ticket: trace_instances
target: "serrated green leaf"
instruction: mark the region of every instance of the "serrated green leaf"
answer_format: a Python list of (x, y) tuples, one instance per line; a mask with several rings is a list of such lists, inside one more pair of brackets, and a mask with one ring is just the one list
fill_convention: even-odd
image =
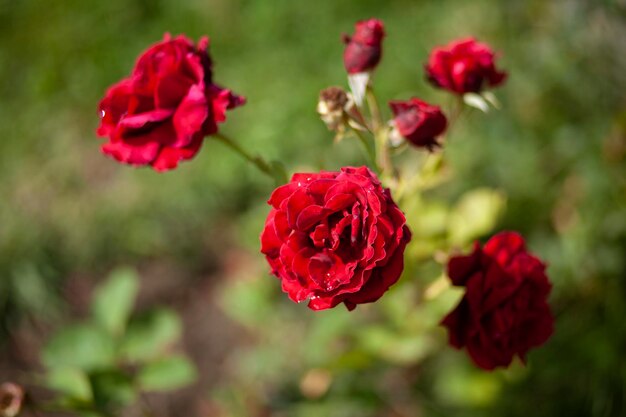
[(119, 354), (121, 358), (135, 362), (146, 362), (161, 355), (174, 343), (179, 339), (182, 331), (182, 325), (178, 316), (175, 312), (165, 309), (160, 309), (148, 312), (140, 316), (131, 319), (126, 332), (122, 340)]
[(92, 312), (97, 322), (113, 335), (118, 336), (123, 332), (130, 314), (132, 310), (138, 289), (138, 279), (136, 274), (132, 269), (123, 268), (112, 272), (106, 282), (101, 285), (96, 291), (95, 297), (92, 306)]
[(452, 245), (462, 246), (483, 235), (492, 231), (504, 209), (506, 200), (504, 195), (499, 191), (487, 188), (480, 188), (471, 191), (463, 195), (461, 199), (451, 213), (448, 225), (449, 240)]
[(93, 323), (89, 323), (68, 327), (55, 334), (42, 351), (42, 362), (49, 368), (73, 368), (85, 371), (102, 368), (112, 365), (114, 361), (114, 345), (112, 340), (108, 333)]
[(187, 358), (180, 356), (172, 356), (147, 364), (139, 373), (137, 377), (137, 381), (142, 389), (148, 391), (158, 391), (173, 390), (181, 388), (191, 383), (196, 379), (197, 375), (195, 367)]
[(89, 379), (86, 373), (78, 369), (72, 368), (59, 368), (57, 369), (52, 369), (46, 374), (45, 381), (46, 386), (51, 389), (59, 392), (72, 399), (88, 402), (92, 400), (93, 396)]

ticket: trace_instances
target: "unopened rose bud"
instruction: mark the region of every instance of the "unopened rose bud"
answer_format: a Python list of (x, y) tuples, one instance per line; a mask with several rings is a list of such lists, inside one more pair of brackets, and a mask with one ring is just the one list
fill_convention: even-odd
[(346, 112), (351, 106), (352, 100), (348, 93), (340, 87), (330, 87), (320, 91), (319, 101), (317, 107), (317, 111), (324, 122), (331, 131), (339, 131), (344, 127), (347, 120)]
[(437, 137), (445, 131), (447, 126), (447, 119), (438, 106), (431, 105), (423, 101), (415, 98), (405, 101), (391, 101), (389, 104), (394, 115), (392, 122), (393, 129), (390, 135), (392, 141), (397, 141), (399, 137), (406, 139), (414, 146), (427, 148), (429, 151), (438, 146)]
[(382, 41), (385, 34), (383, 23), (377, 19), (361, 20), (355, 24), (355, 33), (351, 36), (344, 35), (343, 39), (346, 46), (344, 53), (344, 64), (347, 71), (350, 74), (372, 71), (378, 64), (381, 58), (382, 50)]
[(24, 396), (24, 391), (19, 385), (12, 383), (5, 383), (0, 386), (0, 417), (15, 417), (20, 411)]

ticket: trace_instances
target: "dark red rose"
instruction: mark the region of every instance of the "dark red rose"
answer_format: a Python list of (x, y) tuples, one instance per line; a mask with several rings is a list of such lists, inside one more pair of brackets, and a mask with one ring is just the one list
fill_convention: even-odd
[(152, 46), (140, 56), (130, 77), (110, 87), (99, 106), (101, 121), (97, 134), (110, 140), (101, 147), (103, 152), (121, 162), (138, 166), (151, 165), (157, 172), (175, 168), (180, 161), (192, 158), (199, 150), (205, 136), (217, 133), (217, 123), (224, 122), (226, 110), (245, 104), (245, 99), (212, 83), (212, 64), (207, 51), (209, 38), (203, 37), (196, 46), (187, 38), (181, 35), (173, 39), (167, 33), (162, 41)]
[(425, 147), (429, 149), (438, 146), (436, 138), (446, 130), (447, 124), (447, 119), (438, 106), (431, 105), (423, 101), (416, 98), (412, 98), (407, 101), (391, 101), (389, 104), (394, 115), (393, 124), (398, 133), (414, 145), (420, 147)]
[(355, 31), (352, 37), (344, 35), (343, 39), (346, 46), (344, 53), (344, 64), (346, 69), (349, 74), (353, 74), (373, 70), (378, 64), (381, 58), (382, 50), (382, 40), (385, 34), (383, 24), (380, 20), (374, 19), (370, 19), (357, 22), (355, 26)]
[(545, 273), (545, 264), (527, 251), (522, 237), (514, 232), (502, 232), (491, 238), (482, 249), (477, 242), (472, 254), (465, 256), (458, 256), (451, 258), (448, 264), (448, 274), (454, 286), (465, 286), (465, 294), (457, 307), (441, 321), (443, 325), (448, 328), (450, 345), (460, 349), (465, 347), (476, 365), (486, 370), (491, 370), (499, 366), (507, 367), (516, 355), (524, 361), (528, 350), (544, 343), (553, 333), (553, 319), (547, 299), (551, 289), (551, 285)]
[(495, 54), (488, 45), (477, 42), (473, 37), (455, 41), (443, 47), (435, 47), (431, 53), (428, 62), (425, 67), (429, 81), (436, 86), (460, 94), (472, 92), (477, 93), (489, 86), (493, 87), (502, 83), (506, 78), (506, 72), (500, 71), (495, 68)]
[(373, 302), (380, 298), (386, 290), (398, 280), (403, 269), (403, 255), (405, 247), (411, 236), (403, 214), (392, 199), (388, 189), (383, 189), (375, 174), (365, 167), (358, 168), (346, 167), (339, 172), (303, 173), (293, 175), (291, 182), (275, 189), (268, 202), (272, 207), (261, 235), (261, 252), (265, 254), (274, 274), (282, 281), (282, 288), (295, 303), (309, 300), (309, 309), (318, 310), (331, 308), (343, 302), (350, 311), (358, 304)]

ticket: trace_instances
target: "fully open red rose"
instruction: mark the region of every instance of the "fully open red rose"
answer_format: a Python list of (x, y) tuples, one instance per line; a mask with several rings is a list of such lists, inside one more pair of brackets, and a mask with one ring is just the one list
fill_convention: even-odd
[(551, 286), (545, 273), (545, 266), (541, 261), (526, 250), (524, 240), (519, 234), (512, 232), (502, 232), (491, 238), (482, 249), (477, 242), (472, 254), (465, 256), (458, 256), (451, 258), (448, 264), (448, 274), (454, 286), (465, 286), (465, 294), (457, 307), (442, 321), (442, 325), (448, 328), (450, 344), (457, 348), (466, 348), (473, 361), (480, 367), (487, 370), (500, 366), (507, 367), (516, 355), (525, 361), (525, 356), (529, 349), (543, 344), (553, 333), (553, 319), (547, 299)]
[(265, 254), (274, 274), (282, 281), (282, 288), (295, 303), (309, 299), (309, 309), (318, 310), (331, 308), (342, 302), (351, 310), (358, 304), (372, 302), (380, 298), (387, 289), (398, 280), (403, 269), (403, 255), (405, 247), (411, 236), (403, 214), (392, 199), (388, 189), (383, 189), (375, 175), (366, 167), (357, 168), (347, 167), (338, 172), (302, 173), (293, 175), (291, 182), (276, 189), (272, 194), (268, 202), (272, 207), (261, 235), (261, 252)]
[(507, 73), (495, 69), (495, 54), (487, 44), (477, 42), (473, 37), (455, 41), (443, 47), (434, 48), (425, 67), (429, 81), (438, 87), (446, 89), (455, 93), (462, 94), (470, 92), (477, 93), (488, 86), (497, 86), (505, 80)]
[(175, 168), (181, 160), (191, 159), (198, 152), (205, 136), (218, 132), (217, 123), (224, 121), (226, 110), (244, 104), (245, 99), (213, 83), (210, 59), (207, 50), (209, 38), (203, 37), (196, 46), (187, 38), (181, 35), (173, 39), (167, 33), (162, 41), (152, 46), (140, 56), (131, 75), (109, 88), (99, 106), (101, 123), (97, 131), (98, 135), (110, 139), (102, 148), (103, 152), (121, 162), (134, 165), (151, 165), (157, 172)]
[(378, 64), (381, 58), (382, 50), (382, 40), (385, 34), (383, 24), (380, 20), (374, 19), (370, 19), (357, 22), (355, 26), (355, 31), (352, 37), (344, 35), (344, 43), (346, 43), (346, 47), (344, 51), (344, 64), (346, 69), (349, 74), (353, 74), (373, 70)]
[(399, 134), (416, 146), (431, 149), (438, 145), (436, 138), (444, 132), (447, 126), (447, 119), (438, 106), (431, 105), (417, 98), (413, 98), (407, 101), (391, 101), (389, 104), (394, 115), (393, 124)]

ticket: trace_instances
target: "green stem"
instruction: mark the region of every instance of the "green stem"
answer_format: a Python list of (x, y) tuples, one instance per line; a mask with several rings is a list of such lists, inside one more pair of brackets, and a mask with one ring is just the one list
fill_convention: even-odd
[(274, 171), (269, 163), (259, 156), (254, 156), (248, 152), (238, 144), (234, 141), (226, 136), (220, 133), (216, 133), (213, 137), (221, 142), (237, 153), (258, 168), (262, 172), (273, 179), (279, 181), (280, 183), (280, 179), (276, 176)]
[(387, 137), (386, 133), (382, 130), (378, 130), (375, 136), (377, 160), (380, 167), (381, 172), (384, 174), (393, 175), (393, 167), (389, 152), (387, 141)]
[(376, 133), (383, 124), (379, 105), (375, 95), (372, 87), (368, 84), (366, 88), (366, 97), (372, 118), (373, 129)]
[(452, 129), (456, 124), (462, 115), (465, 108), (462, 96), (457, 96), (454, 101), (451, 107), (452, 107), (450, 113), (448, 120), (448, 124), (443, 141), (445, 144), (449, 139), (450, 133)]
[(376, 160), (376, 152), (370, 141), (367, 137), (364, 136), (363, 132), (351, 126), (352, 129), (356, 136), (362, 144), (370, 163), (374, 165), (375, 170), (380, 171)]
[(389, 152), (387, 131), (383, 122), (379, 105), (372, 87), (369, 84), (366, 89), (366, 97), (372, 120), (372, 124), (376, 147), (377, 164), (380, 169), (382, 175), (386, 175), (395, 176), (395, 172)]

